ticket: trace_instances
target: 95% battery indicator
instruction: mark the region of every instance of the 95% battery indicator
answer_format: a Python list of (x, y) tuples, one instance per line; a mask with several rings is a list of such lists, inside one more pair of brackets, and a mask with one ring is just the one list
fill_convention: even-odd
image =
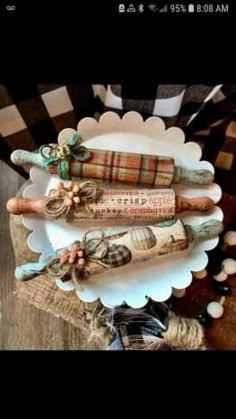
[(184, 13), (188, 12), (187, 6), (183, 4), (170, 4), (169, 9), (170, 12), (173, 13)]

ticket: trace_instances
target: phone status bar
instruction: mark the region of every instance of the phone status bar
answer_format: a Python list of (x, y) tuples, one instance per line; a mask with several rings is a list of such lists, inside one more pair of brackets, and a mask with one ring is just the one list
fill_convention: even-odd
[[(104, 10), (108, 15), (128, 16), (165, 14), (172, 15), (202, 14), (227, 15), (232, 12), (233, 14), (233, 4), (223, 3), (211, 3), (184, 3), (186, 2), (178, 3), (165, 3), (165, 0), (159, 0), (159, 1), (147, 3), (138, 2), (128, 3), (117, 3), (113, 5), (111, 3), (108, 7), (96, 4), (96, 14), (99, 13), (104, 14)], [(24, 3), (24, 1), (14, 0), (4, 0), (0, 4), (0, 14), (12, 16), (18, 14), (22, 14), (26, 13), (30, 15), (31, 13), (34, 15), (44, 13), (46, 12), (46, 16), (52, 13), (61, 14), (63, 17), (64, 14), (68, 15), (71, 10), (71, 14), (76, 12), (75, 6), (71, 7), (69, 0), (68, 7), (64, 7), (62, 2), (61, 7), (57, 6), (56, 8), (49, 4), (45, 9), (41, 3), (29, 4)], [(80, 15), (83, 14), (90, 15), (90, 11), (80, 7), (78, 11)]]
[(230, 10), (230, 5), (227, 3), (217, 3), (219, 4), (211, 3), (198, 3), (200, 4), (192, 3), (187, 4), (183, 3), (173, 3), (161, 5), (152, 2), (148, 4), (138, 3), (139, 4), (131, 3), (126, 4), (122, 3), (117, 5), (117, 13), (121, 15), (131, 15), (154, 14), (164, 13), (171, 14), (219, 14), (229, 14)]

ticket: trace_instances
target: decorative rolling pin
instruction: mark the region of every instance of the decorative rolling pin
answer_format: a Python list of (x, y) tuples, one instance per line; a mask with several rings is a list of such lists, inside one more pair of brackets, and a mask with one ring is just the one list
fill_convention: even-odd
[[(58, 250), (53, 257), (43, 262), (22, 264), (15, 269), (15, 277), (17, 280), (24, 281), (44, 273), (55, 279), (60, 279), (64, 281), (72, 280), (79, 287), (81, 282), (91, 275), (101, 273), (109, 269), (117, 268), (130, 263), (159, 257), (180, 251), (188, 248), (189, 244), (196, 239), (202, 239), (211, 237), (219, 234), (223, 231), (223, 226), (221, 222), (217, 220), (210, 220), (198, 226), (194, 226), (184, 225), (181, 220), (175, 219), (152, 225), (139, 227), (135, 227), (128, 231), (109, 236), (105, 236), (103, 231), (92, 231), (85, 234), (81, 241), (74, 242), (70, 247)], [(89, 239), (89, 234), (93, 235)]]
[(89, 149), (80, 143), (83, 141), (77, 132), (67, 143), (59, 144), (48, 144), (41, 146), (38, 153), (34, 153), (21, 150), (14, 151), (11, 155), (12, 162), (17, 165), (24, 165), (29, 164), (38, 166), (47, 170), (53, 174), (57, 174), (61, 179), (68, 180), (74, 177), (81, 178), (94, 178), (112, 182), (124, 182), (133, 184), (146, 185), (154, 187), (170, 187), (172, 183), (185, 183), (200, 184), (204, 185), (212, 183), (213, 179), (213, 174), (207, 170), (191, 170), (176, 166), (173, 158), (149, 155), (94, 149)]
[(187, 210), (208, 211), (213, 208), (214, 203), (209, 197), (199, 197), (190, 199), (176, 195), (173, 189), (138, 189), (134, 190), (108, 189), (99, 189), (94, 182), (87, 181), (77, 184), (70, 181), (67, 187), (60, 181), (56, 189), (51, 190), (48, 197), (43, 197), (38, 199), (16, 198), (10, 199), (7, 203), (7, 210), (11, 213), (18, 214), (33, 213), (37, 213), (47, 218), (56, 219), (64, 219), (67, 221), (100, 220), (104, 221), (118, 219), (125, 221), (134, 223), (137, 221), (144, 222), (168, 220), (174, 218), (175, 214)]

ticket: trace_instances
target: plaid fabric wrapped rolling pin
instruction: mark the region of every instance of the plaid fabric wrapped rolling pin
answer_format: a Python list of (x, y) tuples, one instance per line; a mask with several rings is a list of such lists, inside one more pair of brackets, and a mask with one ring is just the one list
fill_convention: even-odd
[(93, 178), (111, 182), (122, 182), (139, 185), (148, 185), (154, 187), (170, 187), (172, 183), (210, 184), (213, 180), (213, 173), (207, 170), (190, 170), (176, 166), (173, 158), (162, 156), (144, 155), (140, 154), (119, 152), (105, 150), (89, 149), (81, 144), (82, 140), (79, 133), (75, 133), (69, 141), (57, 144), (47, 144), (40, 147), (39, 153), (33, 153), (22, 150), (16, 150), (11, 155), (12, 162), (17, 165), (33, 164), (43, 168), (65, 180), (68, 180), (74, 177), (81, 178)]

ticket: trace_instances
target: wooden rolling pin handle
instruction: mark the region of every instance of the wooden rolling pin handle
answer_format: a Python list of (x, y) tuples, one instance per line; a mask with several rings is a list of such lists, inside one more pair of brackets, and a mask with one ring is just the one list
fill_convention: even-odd
[(208, 197), (206, 197), (188, 198), (176, 195), (175, 201), (176, 205), (176, 213), (179, 213), (185, 211), (195, 211), (206, 212), (210, 210), (214, 207), (214, 201)]
[(30, 199), (18, 197), (14, 197), (9, 200), (6, 205), (8, 212), (19, 215), (22, 214), (33, 213), (42, 214), (43, 212), (43, 204), (44, 198), (34, 199)]

